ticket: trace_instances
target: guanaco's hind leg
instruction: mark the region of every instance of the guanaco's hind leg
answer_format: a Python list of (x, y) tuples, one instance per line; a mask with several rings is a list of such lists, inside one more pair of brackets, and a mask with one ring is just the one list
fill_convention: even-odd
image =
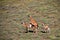
[(26, 28), (26, 33), (28, 33), (28, 31), (29, 31), (27, 27)]
[(33, 32), (36, 33), (37, 33), (37, 28), (33, 27)]

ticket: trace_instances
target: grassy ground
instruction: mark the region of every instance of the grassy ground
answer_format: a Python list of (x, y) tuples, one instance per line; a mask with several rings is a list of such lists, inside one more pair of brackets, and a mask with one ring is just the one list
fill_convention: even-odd
[[(60, 11), (59, 13), (60, 9), (60, 0), (0, 0), (0, 40), (60, 40)], [(35, 20), (36, 20), (38, 24), (40, 29), (39, 30), (38, 34), (36, 35), (33, 33), (28, 32), (30, 33), (24, 33), (22, 32), (26, 29), (21, 25), (22, 20), (23, 21), (29, 22), (29, 17), (28, 19), (27, 15), (32, 15)], [(43, 33), (39, 32), (41, 31), (42, 23), (41, 25), (41, 20), (47, 24), (48, 24), (51, 29), (51, 33)]]

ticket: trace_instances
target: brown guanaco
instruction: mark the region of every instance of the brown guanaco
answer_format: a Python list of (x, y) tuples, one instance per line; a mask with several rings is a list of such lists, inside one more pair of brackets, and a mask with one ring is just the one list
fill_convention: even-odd
[(30, 15), (28, 16), (30, 19), (30, 24), (34, 26), (33, 29), (33, 31), (34, 29), (37, 34), (38, 29), (38, 24), (34, 18)]
[(21, 24), (26, 28), (26, 32), (29, 32), (29, 30), (31, 27), (34, 33), (35, 31), (35, 26), (30, 23), (22, 22)]

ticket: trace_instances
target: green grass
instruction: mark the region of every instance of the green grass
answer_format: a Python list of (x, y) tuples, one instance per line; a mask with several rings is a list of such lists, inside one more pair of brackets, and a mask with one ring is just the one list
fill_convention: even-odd
[[(22, 0), (0, 0), (0, 7), (1, 5), (0, 10), (0, 40), (60, 40), (60, 11), (59, 13), (60, 7), (59, 1), (60, 3), (60, 1), (54, 0), (24, 0), (26, 1)], [(26, 15), (32, 15), (35, 20), (36, 20), (38, 24), (40, 29), (39, 28), (39, 32), (35, 35), (34, 33), (29, 33), (31, 32), (27, 33), (24, 33), (25, 29), (22, 25), (22, 24), (20, 23), (24, 21), (29, 22), (29, 17)], [(51, 28), (51, 32), (49, 33), (44, 33), (40, 32), (42, 27), (41, 21), (42, 21), (46, 24), (49, 24), (47, 25)]]

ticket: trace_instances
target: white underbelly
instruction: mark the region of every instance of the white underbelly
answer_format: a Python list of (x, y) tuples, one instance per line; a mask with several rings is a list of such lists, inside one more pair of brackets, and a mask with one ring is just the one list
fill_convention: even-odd
[(31, 28), (32, 26), (33, 25), (28, 26)]

